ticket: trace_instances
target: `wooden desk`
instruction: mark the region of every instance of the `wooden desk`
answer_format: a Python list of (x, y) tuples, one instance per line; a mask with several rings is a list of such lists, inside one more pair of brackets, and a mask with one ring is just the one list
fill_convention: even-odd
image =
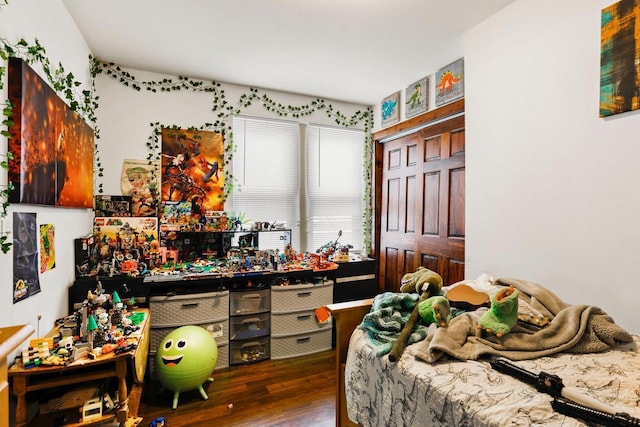
[(34, 328), (30, 325), (20, 325), (0, 328), (0, 418), (0, 427), (9, 427), (9, 401), (8, 370), (7, 359), (12, 352), (26, 340), (34, 332)]
[[(112, 353), (102, 355), (95, 359), (83, 358), (64, 366), (39, 366), (25, 370), (21, 360), (10, 367), (8, 373), (12, 380), (12, 392), (17, 397), (16, 412), (16, 427), (25, 427), (27, 423), (27, 401), (26, 396), (28, 392), (47, 389), (113, 377), (118, 378), (118, 390), (120, 402), (125, 402), (116, 415), (116, 419), (124, 426), (128, 419), (137, 417), (137, 410), (142, 391), (149, 347), (150, 314), (148, 309), (138, 309), (146, 314), (139, 331), (128, 338), (129, 342), (137, 342), (138, 346), (134, 350), (116, 355)], [(127, 374), (130, 367), (133, 379), (132, 393), (128, 394), (127, 383)]]

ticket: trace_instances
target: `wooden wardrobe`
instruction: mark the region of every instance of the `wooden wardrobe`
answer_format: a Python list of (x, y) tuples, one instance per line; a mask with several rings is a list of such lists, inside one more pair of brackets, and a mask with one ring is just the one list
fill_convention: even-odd
[(425, 113), (388, 128), (379, 131), (374, 134), (375, 152), (375, 211), (374, 226), (375, 258), (377, 262), (378, 292), (399, 291), (401, 278), (405, 273), (414, 271), (421, 265), (441, 274), (445, 285), (454, 283), (464, 278), (465, 221), (465, 132), (464, 99)]

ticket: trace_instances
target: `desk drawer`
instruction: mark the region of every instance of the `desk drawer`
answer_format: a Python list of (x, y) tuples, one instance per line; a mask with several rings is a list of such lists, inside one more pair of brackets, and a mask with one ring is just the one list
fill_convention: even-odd
[(184, 295), (162, 296), (154, 296), (150, 298), (150, 308), (152, 315), (152, 326), (179, 326), (202, 323), (216, 319), (224, 318), (228, 317), (229, 297), (229, 291)]
[(321, 306), (332, 303), (333, 297), (333, 282), (331, 281), (319, 285), (309, 284), (305, 284), (285, 286), (276, 286), (271, 289), (272, 293), (272, 313), (285, 312), (308, 309), (315, 309)]

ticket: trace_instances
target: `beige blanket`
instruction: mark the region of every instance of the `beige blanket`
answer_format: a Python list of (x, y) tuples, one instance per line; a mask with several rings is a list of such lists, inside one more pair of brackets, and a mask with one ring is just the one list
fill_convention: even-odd
[(484, 356), (494, 355), (508, 358), (512, 360), (523, 360), (545, 356), (559, 352), (584, 353), (600, 352), (620, 344), (633, 342), (632, 336), (620, 327), (602, 310), (596, 307), (585, 305), (568, 305), (553, 293), (539, 284), (519, 279), (498, 279), (494, 284), (507, 286), (511, 285), (520, 290), (520, 300), (551, 319), (549, 324), (541, 329), (532, 330), (519, 324), (509, 333), (500, 338), (489, 336), (485, 338), (477, 336), (477, 323), (486, 308), (466, 313), (452, 319), (447, 328), (432, 328), (424, 341), (412, 346), (412, 350), (418, 358), (430, 363), (435, 362), (445, 355), (462, 360), (476, 360)]

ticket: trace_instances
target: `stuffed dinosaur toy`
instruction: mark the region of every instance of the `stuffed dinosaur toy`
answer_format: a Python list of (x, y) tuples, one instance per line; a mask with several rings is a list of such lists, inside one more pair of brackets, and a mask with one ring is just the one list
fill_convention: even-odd
[(509, 333), (516, 324), (518, 320), (518, 301), (519, 291), (512, 286), (501, 289), (491, 297), (491, 306), (489, 310), (482, 315), (478, 322), (477, 328), (480, 335), (484, 332), (488, 334), (494, 334), (499, 338), (505, 334)]
[(426, 290), (425, 286), (430, 286), (430, 296), (439, 295), (442, 289), (442, 277), (437, 273), (422, 266), (419, 266), (415, 272), (404, 274), (401, 280), (400, 292), (407, 293), (415, 292), (421, 294)]
[(423, 323), (429, 325), (434, 323), (441, 327), (446, 327), (451, 319), (451, 310), (449, 300), (443, 296), (434, 296), (422, 301), (418, 305), (419, 313)]

